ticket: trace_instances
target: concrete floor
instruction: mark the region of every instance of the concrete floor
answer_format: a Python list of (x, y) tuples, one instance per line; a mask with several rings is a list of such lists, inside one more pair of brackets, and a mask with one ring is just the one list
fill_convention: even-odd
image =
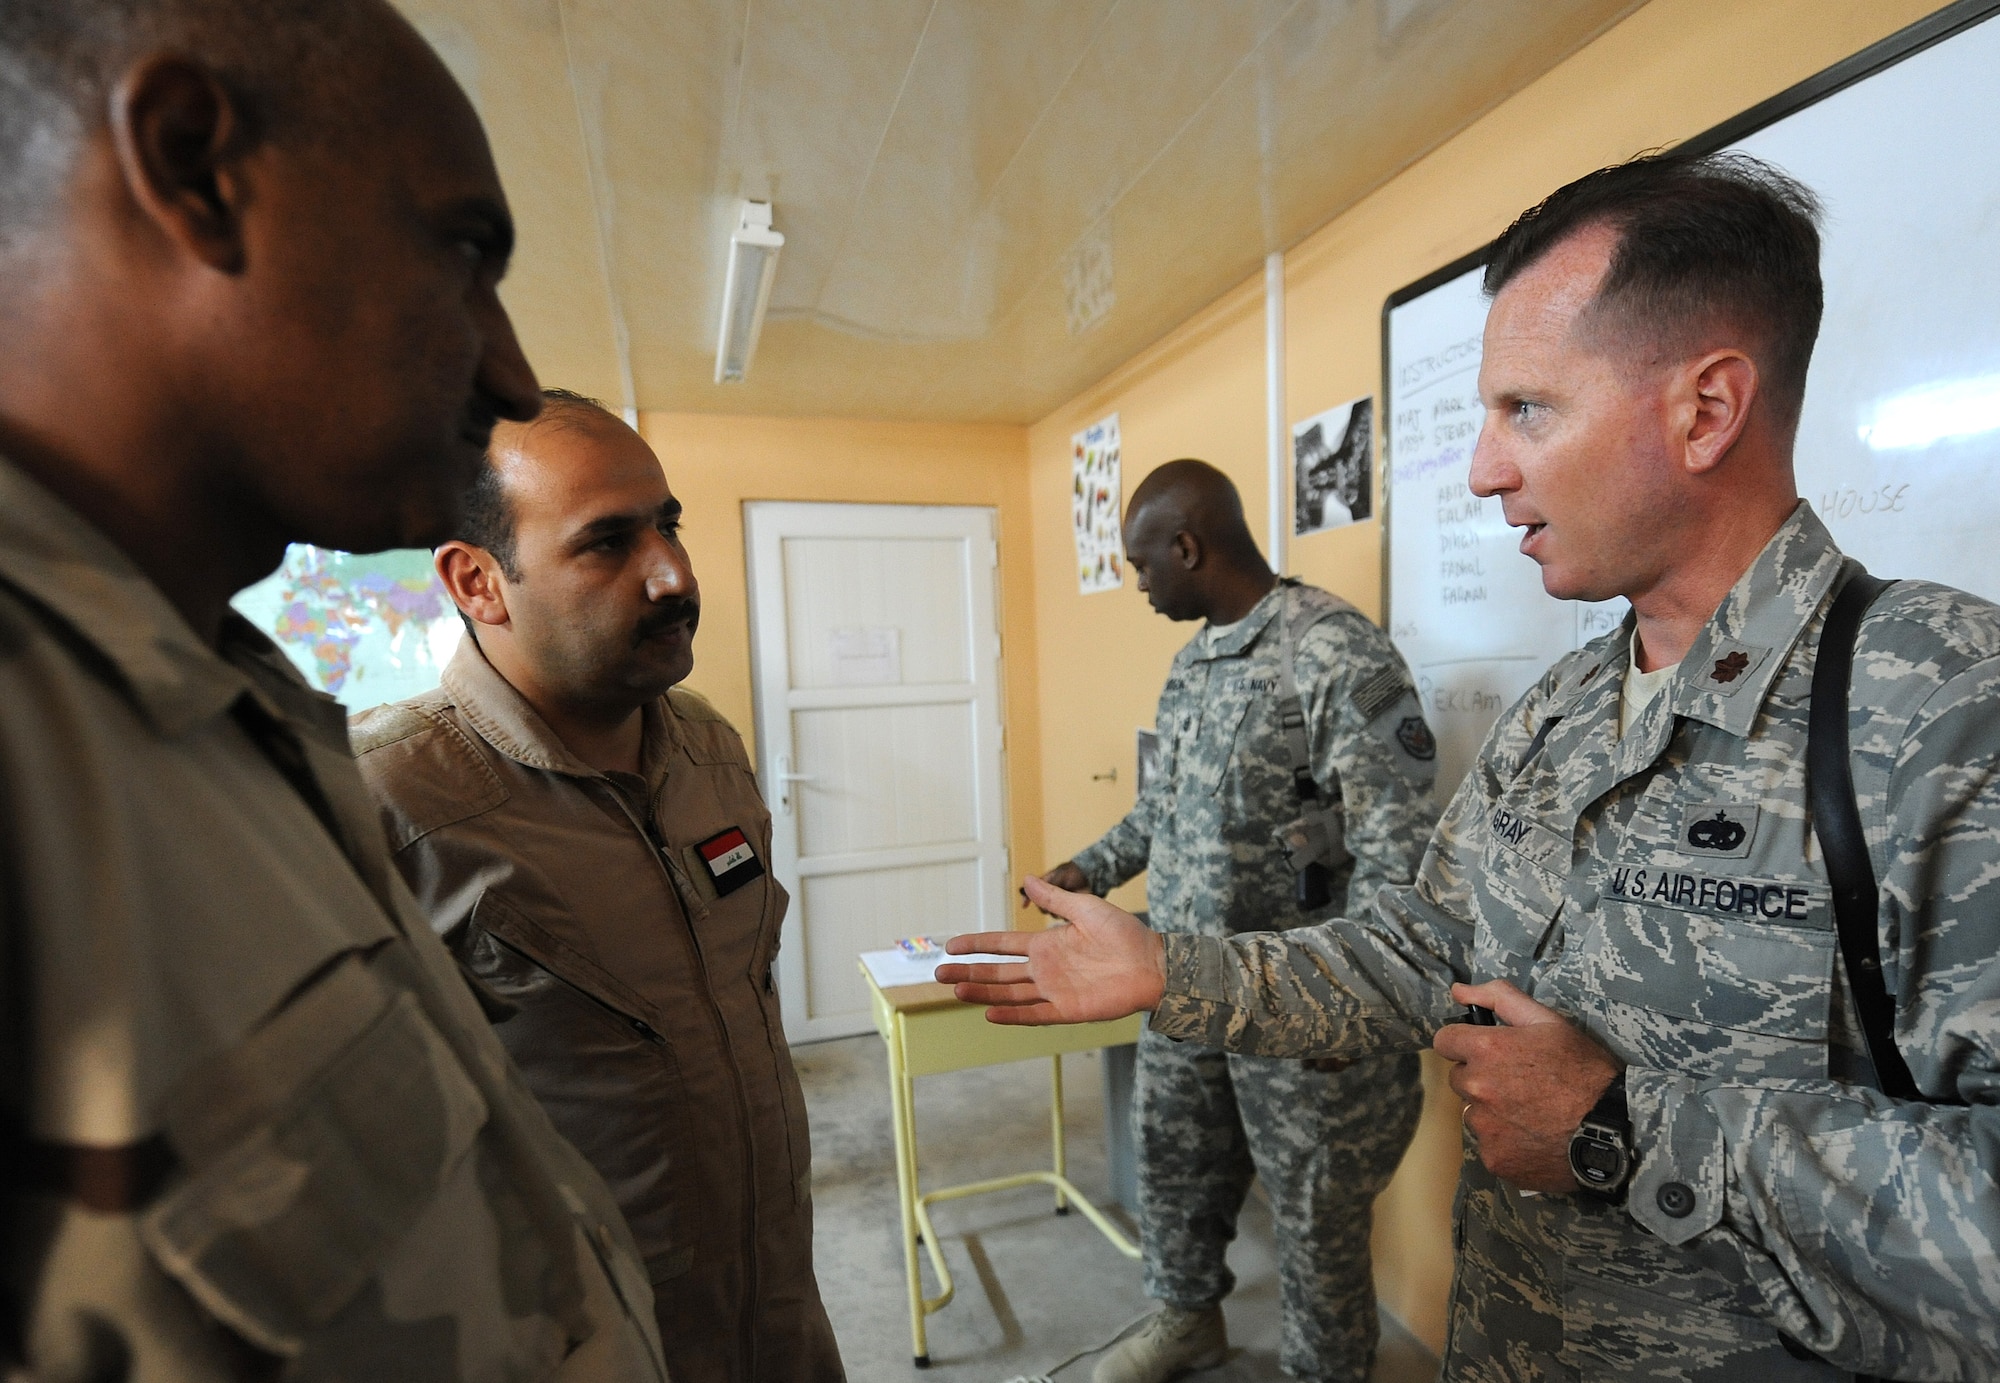
[[(1048, 1191), (1028, 1188), (937, 1205), (932, 1211), (957, 1288), (956, 1300), (928, 1319), (930, 1370), (913, 1368), (899, 1232), (886, 1058), (880, 1038), (869, 1035), (793, 1048), (812, 1118), (817, 1274), (852, 1383), (1001, 1383), (1048, 1374), (1075, 1352), (1093, 1353), (1053, 1373), (1058, 1383), (1087, 1381), (1097, 1352), (1154, 1307), (1141, 1292), (1139, 1264), (1122, 1256), (1078, 1213), (1056, 1218)], [(922, 1078), (915, 1083), (921, 1168), (925, 1189), (1048, 1166), (1048, 1063), (1038, 1061)], [(1253, 1194), (1241, 1218), (1229, 1259), (1239, 1285), (1225, 1307), (1233, 1351), (1222, 1367), (1186, 1376), (1195, 1383), (1278, 1383), (1278, 1300), (1268, 1211)], [(1070, 1178), (1138, 1240), (1130, 1215), (1112, 1203), (1106, 1180), (1099, 1058), (1087, 1054), (1064, 1058)], [(1374, 1383), (1427, 1383), (1436, 1376), (1437, 1359), (1386, 1317)], [(925, 1292), (938, 1291), (925, 1262)]]

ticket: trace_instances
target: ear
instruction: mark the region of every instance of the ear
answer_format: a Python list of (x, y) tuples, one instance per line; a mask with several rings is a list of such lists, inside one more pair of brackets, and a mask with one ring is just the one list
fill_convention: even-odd
[(1183, 530), (1176, 533), (1172, 543), (1172, 548), (1176, 561), (1185, 570), (1194, 570), (1201, 564), (1204, 554), (1204, 549), (1199, 538), (1191, 532)]
[(1752, 408), (1759, 398), (1761, 382), (1754, 361), (1738, 350), (1718, 350), (1688, 364), (1680, 402), (1685, 431), (1681, 439), (1684, 469), (1691, 475), (1707, 474), (1719, 466), (1737, 442), (1747, 426)]
[(140, 62), (119, 81), (111, 98), (110, 129), (121, 174), (131, 199), (170, 243), (219, 273), (240, 273), (246, 258), (242, 214), (250, 199), (242, 157), (256, 141), (241, 102), (210, 69), (190, 59), (156, 55)]
[(509, 619), (505, 598), (505, 580), (496, 560), (485, 549), (454, 539), (440, 546), (434, 554), (434, 567), (447, 592), (460, 610), (476, 623), (489, 626), (505, 626)]

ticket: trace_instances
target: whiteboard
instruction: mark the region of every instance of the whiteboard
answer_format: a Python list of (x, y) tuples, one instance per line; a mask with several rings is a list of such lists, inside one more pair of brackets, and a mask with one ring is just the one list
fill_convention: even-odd
[(1543, 591), (1538, 565), (1518, 552), (1520, 533), (1506, 525), (1498, 498), (1476, 498), (1468, 487), (1471, 456), (1482, 416), (1476, 383), (1486, 307), (1477, 266), (1388, 313), (1387, 576), (1389, 631), (1416, 678), (1419, 696), (1438, 743), (1439, 793), (1451, 792), (1472, 764), (1492, 723), (1561, 655), (1617, 625), (1627, 607), (1622, 599), (1598, 605), (1554, 600)]
[[(1984, 17), (1930, 46), (1910, 51), (1974, 7), (1953, 8), (1754, 112), (1690, 146), (1738, 148), (1774, 163), (1812, 187), (1827, 207), (1822, 263), (1827, 309), (1809, 378), (1796, 455), (1800, 488), (1843, 548), (1881, 576), (1930, 578), (2000, 600), (2000, 80), (2000, 23)], [(1467, 261), (1391, 297), (1385, 312), (1386, 571), (1390, 633), (1410, 664), (1439, 744), (1440, 783), (1456, 787), (1492, 723), (1557, 657), (1614, 626), (1627, 609), (1623, 600), (1588, 606), (1549, 599), (1495, 500), (1472, 497), (1466, 483), (1480, 417), (1475, 383), (1486, 309), (1477, 264)]]

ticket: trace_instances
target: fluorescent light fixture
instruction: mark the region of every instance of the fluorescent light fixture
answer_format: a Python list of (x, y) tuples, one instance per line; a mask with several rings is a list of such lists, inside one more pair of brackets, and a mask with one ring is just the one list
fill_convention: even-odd
[(731, 233), (714, 382), (719, 383), (743, 381), (760, 334), (771, 294), (779, 252), (784, 244), (784, 236), (772, 229), (770, 203), (746, 200), (740, 203), (737, 228)]
[(1876, 406), (1871, 420), (1861, 423), (1857, 429), (1860, 440), (1875, 451), (1920, 449), (1940, 442), (2000, 430), (2000, 373), (1921, 386), (1883, 399)]

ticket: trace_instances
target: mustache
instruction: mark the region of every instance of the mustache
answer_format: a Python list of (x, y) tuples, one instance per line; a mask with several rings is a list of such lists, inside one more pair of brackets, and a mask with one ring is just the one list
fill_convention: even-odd
[(700, 615), (700, 603), (698, 598), (689, 597), (666, 602), (656, 607), (640, 620), (635, 629), (633, 641), (635, 646), (644, 642), (672, 625), (686, 623), (691, 634), (698, 626)]

